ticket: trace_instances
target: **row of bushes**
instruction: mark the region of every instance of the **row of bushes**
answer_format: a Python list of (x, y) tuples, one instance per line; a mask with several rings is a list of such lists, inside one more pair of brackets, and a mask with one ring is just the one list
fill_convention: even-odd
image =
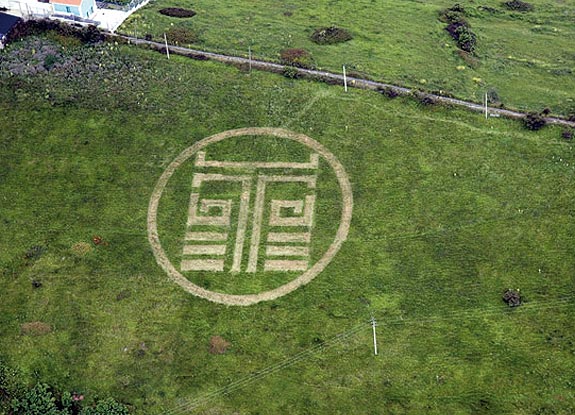
[(38, 383), (32, 387), (27, 387), (18, 371), (8, 366), (4, 361), (0, 360), (0, 413), (7, 413), (13, 415), (130, 415), (127, 407), (111, 398), (99, 401), (91, 405), (84, 405), (84, 396), (76, 393), (60, 392), (43, 383)]
[(84, 44), (91, 44), (98, 43), (106, 39), (106, 35), (95, 26), (91, 25), (87, 26), (83, 26), (78, 24), (72, 25), (55, 20), (43, 19), (39, 20), (28, 20), (19, 22), (12, 30), (8, 38), (9, 42), (29, 36), (39, 35), (48, 32), (53, 32), (65, 37), (76, 39)]
[(450, 35), (456, 42), (459, 48), (464, 51), (472, 54), (475, 50), (477, 38), (475, 34), (471, 29), (469, 24), (465, 18), (465, 9), (460, 4), (456, 4), (450, 8), (440, 11), (440, 20), (448, 24), (446, 29)]

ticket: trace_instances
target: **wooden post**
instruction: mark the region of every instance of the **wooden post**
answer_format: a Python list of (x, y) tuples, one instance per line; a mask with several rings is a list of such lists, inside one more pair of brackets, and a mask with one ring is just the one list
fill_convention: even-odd
[(488, 117), (488, 96), (486, 91), (485, 96), (485, 119), (489, 118)]
[(164, 37), (166, 50), (167, 58), (170, 59), (169, 50), (168, 46), (166, 33), (164, 33)]
[(343, 66), (343, 71), (344, 87), (344, 91), (347, 92), (348, 92), (347, 80), (346, 73), (346, 69), (344, 64)]
[(250, 45), (248, 50), (249, 54), (249, 72), (251, 75), (252, 67), (252, 56), (251, 47)]

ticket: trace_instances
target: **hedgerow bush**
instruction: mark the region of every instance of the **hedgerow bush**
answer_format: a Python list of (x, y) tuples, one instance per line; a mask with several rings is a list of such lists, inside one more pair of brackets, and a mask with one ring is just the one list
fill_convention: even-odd
[(297, 79), (299, 76), (298, 69), (293, 66), (284, 66), (282, 73), (286, 78), (293, 79)]
[(334, 26), (330, 26), (332, 27), (327, 27), (316, 29), (311, 36), (311, 40), (316, 43), (321, 45), (341, 43), (353, 39), (353, 36), (347, 30)]
[(63, 36), (78, 39), (81, 43), (88, 44), (98, 43), (106, 39), (106, 35), (93, 25), (82, 27), (73, 26), (56, 20), (42, 19), (38, 20), (28, 20), (19, 22), (12, 30), (8, 38), (8, 42), (18, 39), (34, 35), (38, 35), (49, 32), (53, 32)]
[(378, 87), (377, 90), (379, 93), (391, 99), (398, 97), (400, 95), (398, 91), (396, 89), (388, 87)]
[(454, 6), (440, 11), (440, 15), (439, 19), (444, 22), (448, 23), (446, 29), (450, 35), (456, 42), (459, 48), (464, 51), (470, 53), (474, 52), (476, 45), (477, 38), (475, 34), (471, 29), (469, 24), (465, 18), (465, 10), (460, 4), (455, 4)]
[(511, 0), (503, 3), (505, 7), (509, 9), (509, 10), (525, 12), (528, 11), (532, 11), (534, 7), (533, 6), (532, 4), (519, 0)]
[(535, 131), (542, 129), (547, 123), (543, 114), (536, 112), (529, 112), (523, 119), (523, 123), (525, 127), (530, 130)]

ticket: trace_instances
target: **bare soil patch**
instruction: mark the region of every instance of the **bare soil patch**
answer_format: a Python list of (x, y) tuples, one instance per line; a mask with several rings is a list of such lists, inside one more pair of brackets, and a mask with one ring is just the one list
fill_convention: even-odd
[(224, 354), (227, 350), (228, 347), (232, 345), (220, 336), (212, 336), (210, 339), (210, 345), (209, 352), (212, 354)]
[(170, 17), (183, 18), (190, 18), (196, 15), (197, 14), (194, 10), (175, 7), (170, 7), (168, 8), (164, 8), (159, 10), (159, 13)]
[(93, 250), (92, 246), (88, 243), (84, 242), (79, 242), (72, 245), (71, 250), (73, 254), (79, 257), (83, 257)]
[(26, 335), (36, 336), (40, 336), (48, 334), (52, 332), (52, 328), (49, 324), (38, 321), (32, 322), (25, 323), (21, 325), (21, 334)]

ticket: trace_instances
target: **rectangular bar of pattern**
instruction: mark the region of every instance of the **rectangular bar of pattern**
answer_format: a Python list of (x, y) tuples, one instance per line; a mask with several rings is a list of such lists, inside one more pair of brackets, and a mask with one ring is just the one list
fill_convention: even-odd
[(266, 248), (266, 255), (269, 256), (309, 256), (309, 247), (305, 246), (269, 246), (269, 244)]
[(226, 245), (185, 245), (183, 249), (183, 255), (225, 255), (226, 249)]
[(274, 232), (270, 232), (268, 235), (267, 241), (270, 242), (288, 243), (292, 242), (303, 243), (310, 243), (311, 239), (311, 235), (309, 232), (303, 233), (295, 233)]
[(182, 260), (181, 265), (181, 271), (218, 271), (220, 272), (224, 270), (224, 259), (195, 259), (193, 260)]
[(264, 264), (264, 271), (281, 271), (283, 272), (288, 271), (303, 271), (307, 270), (308, 266), (308, 261), (304, 260), (266, 260)]
[(318, 163), (319, 159), (318, 154), (311, 154), (308, 162), (256, 162), (258, 161), (245, 162), (215, 161), (217, 160), (206, 161), (205, 156), (205, 152), (200, 151), (197, 154), (195, 165), (199, 167), (233, 168), (240, 169), (255, 169), (259, 168), (274, 169), (280, 168), (289, 169), (318, 169)]
[(187, 232), (185, 236), (185, 241), (223, 241), (227, 240), (228, 235), (227, 233), (209, 232)]

